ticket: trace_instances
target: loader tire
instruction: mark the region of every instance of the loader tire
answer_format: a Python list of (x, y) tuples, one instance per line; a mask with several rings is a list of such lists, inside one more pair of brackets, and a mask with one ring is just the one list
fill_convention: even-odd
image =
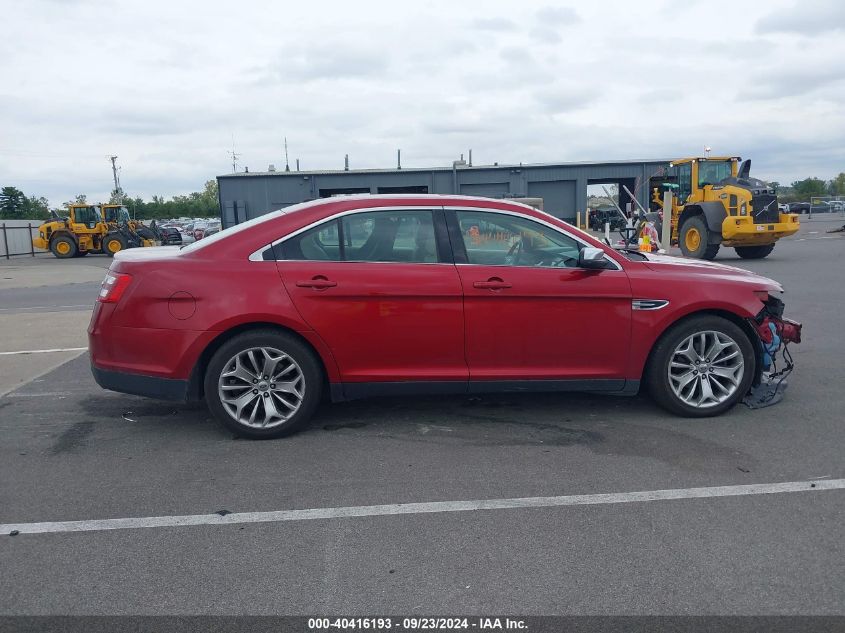
[(109, 256), (112, 257), (118, 252), (125, 249), (127, 247), (126, 240), (118, 233), (110, 233), (103, 237), (102, 246), (102, 251)]
[(679, 245), (683, 255), (691, 258), (711, 260), (714, 259), (720, 248), (719, 244), (713, 244), (709, 243), (710, 237), (710, 232), (703, 216), (699, 215), (695, 215), (685, 220), (681, 227), (679, 235)]
[(76, 243), (69, 235), (61, 235), (56, 237), (51, 241), (50, 248), (51, 251), (56, 258), (62, 259), (75, 257), (78, 250)]
[(761, 259), (767, 257), (773, 250), (776, 244), (740, 247), (735, 247), (736, 252), (739, 257), (745, 259)]

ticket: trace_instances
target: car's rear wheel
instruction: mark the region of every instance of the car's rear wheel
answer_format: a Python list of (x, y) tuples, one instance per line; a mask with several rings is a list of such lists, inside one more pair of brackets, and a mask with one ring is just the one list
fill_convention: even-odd
[(748, 392), (755, 372), (755, 356), (751, 342), (743, 330), (731, 321), (714, 315), (702, 315), (684, 321), (673, 328), (660, 339), (652, 353), (648, 369), (647, 383), (654, 400), (668, 411), (689, 417), (705, 417), (719, 415), (732, 407)]
[(236, 435), (257, 439), (266, 439), (280, 437), (296, 432), (306, 425), (319, 403), (322, 387), (322, 375), (318, 360), (308, 347), (291, 335), (271, 330), (257, 330), (241, 334), (224, 343), (211, 359), (205, 377), (204, 386), (207, 403), (213, 415)]

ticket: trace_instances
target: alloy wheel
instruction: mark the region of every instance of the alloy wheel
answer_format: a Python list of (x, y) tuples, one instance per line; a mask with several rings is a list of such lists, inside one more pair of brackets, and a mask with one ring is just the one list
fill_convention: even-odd
[(722, 332), (709, 330), (694, 333), (686, 337), (675, 349), (670, 358), (668, 369), (669, 383), (676, 397), (687, 405), (701, 409), (716, 406), (734, 395), (741, 384), (744, 372), (744, 360), (742, 350), (734, 339)]
[(265, 429), (281, 425), (292, 417), (299, 409), (305, 395), (305, 378), (302, 370), (295, 360), (280, 350), (269, 347), (254, 347), (239, 352), (226, 362), (218, 380), (218, 394), (225, 411), (238, 423), (252, 428)]

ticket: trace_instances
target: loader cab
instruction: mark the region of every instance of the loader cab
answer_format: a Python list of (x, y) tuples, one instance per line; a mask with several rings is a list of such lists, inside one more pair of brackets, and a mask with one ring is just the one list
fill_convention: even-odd
[(103, 208), (103, 215), (105, 222), (110, 223), (124, 224), (129, 222), (130, 218), (128, 210), (125, 206), (113, 205), (105, 205)]
[(97, 207), (93, 205), (74, 205), (69, 208), (69, 219), (72, 224), (82, 224), (88, 229), (94, 230), (100, 221)]
[(704, 159), (697, 160), (697, 187), (702, 188), (709, 185), (716, 185), (726, 179), (736, 175), (737, 167), (737, 162), (733, 159), (726, 160), (720, 159), (716, 160)]
[(677, 179), (678, 188), (676, 192), (678, 204), (683, 205), (689, 202), (700, 201), (704, 198), (704, 187), (717, 185), (727, 178), (736, 177), (738, 169), (738, 157), (699, 157), (679, 159), (670, 164)]

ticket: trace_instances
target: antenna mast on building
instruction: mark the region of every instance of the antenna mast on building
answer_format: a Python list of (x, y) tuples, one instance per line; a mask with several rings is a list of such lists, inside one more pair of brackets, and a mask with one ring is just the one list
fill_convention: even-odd
[(120, 189), (119, 177), (118, 172), (119, 171), (116, 165), (116, 161), (119, 156), (111, 155), (107, 157), (111, 162), (112, 166), (114, 186), (115, 191)]
[(232, 150), (226, 153), (230, 154), (232, 161), (232, 165), (233, 173), (236, 173), (237, 169), (237, 163), (240, 156), (235, 150), (235, 146), (234, 135), (232, 135)]
[(289, 164), (288, 153), (287, 140), (285, 136), (284, 138), (285, 162), (285, 170), (286, 172), (290, 172), (290, 168)]

